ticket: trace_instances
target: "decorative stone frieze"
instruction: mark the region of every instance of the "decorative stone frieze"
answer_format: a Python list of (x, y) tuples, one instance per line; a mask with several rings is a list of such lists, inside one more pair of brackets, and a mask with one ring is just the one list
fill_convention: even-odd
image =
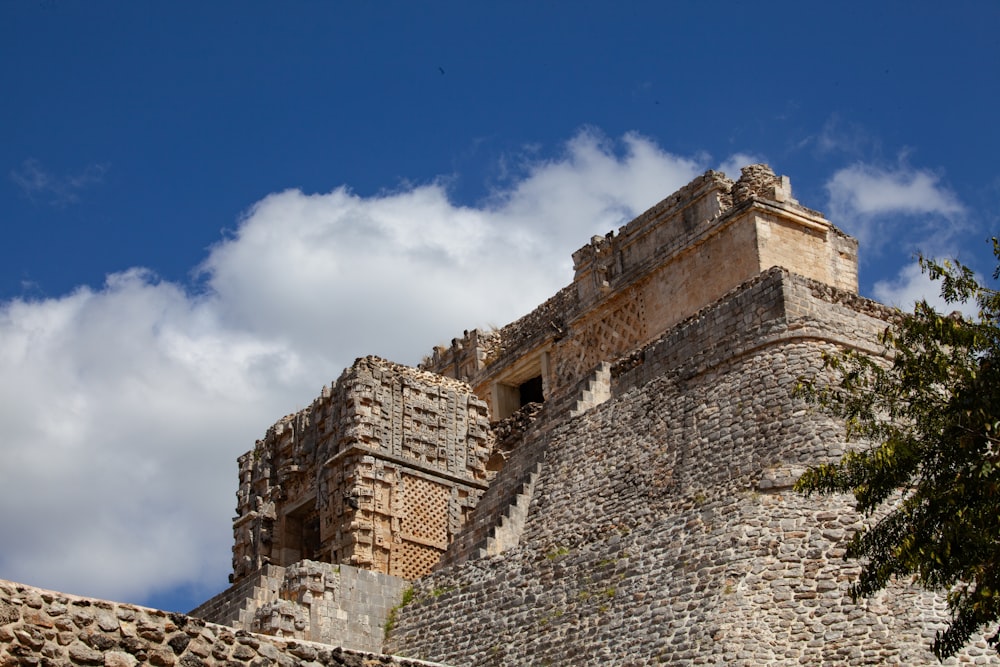
[(343, 563), (411, 579), (427, 574), (438, 559), (487, 485), (486, 466), (491, 447), (487, 408), (465, 383), (371, 357), (359, 359), (307, 409), (279, 420), (239, 461), (240, 484), (234, 530), (233, 584), (267, 564), (289, 566), (305, 558), (335, 564)]

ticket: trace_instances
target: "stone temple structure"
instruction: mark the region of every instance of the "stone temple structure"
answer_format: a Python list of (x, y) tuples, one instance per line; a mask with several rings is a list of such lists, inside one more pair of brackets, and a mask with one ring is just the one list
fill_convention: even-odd
[(285, 566), (307, 559), (346, 564), (413, 580), (429, 572), (458, 533), (487, 485), (487, 466), (491, 439), (488, 408), (463, 382), (370, 357), (359, 360), (308, 408), (275, 424), (253, 450), (239, 458), (240, 478), (235, 534), (233, 582), (238, 582), (267, 563)]
[[(881, 596), (853, 603), (846, 590), (858, 566), (842, 559), (844, 545), (861, 521), (849, 497), (801, 497), (790, 488), (806, 465), (841, 456), (845, 447), (842, 427), (791, 394), (798, 378), (822, 372), (822, 353), (848, 348), (881, 354), (875, 338), (897, 313), (857, 295), (857, 242), (793, 198), (789, 180), (754, 164), (736, 181), (709, 171), (612, 234), (595, 237), (574, 254), (574, 281), (526, 316), (496, 331), (468, 330), (413, 369), (372, 357), (358, 359), (305, 410), (280, 420), (240, 459), (231, 587), (185, 616), (63, 595), (0, 581), (0, 664), (358, 664), (532, 665), (763, 664), (933, 664), (929, 643), (945, 617), (943, 598), (899, 582)], [(948, 664), (1000, 664), (982, 640)]]

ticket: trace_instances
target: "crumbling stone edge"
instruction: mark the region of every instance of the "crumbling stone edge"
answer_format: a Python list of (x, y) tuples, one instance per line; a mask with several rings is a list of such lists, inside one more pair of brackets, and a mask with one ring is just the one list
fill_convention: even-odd
[(183, 614), (166, 612), (134, 605), (87, 598), (40, 589), (0, 579), (0, 667), (19, 665), (104, 665), (108, 667), (133, 667), (139, 665), (193, 667), (219, 665), (329, 666), (361, 667), (367, 665), (397, 665), (401, 667), (434, 666), (442, 667), (440, 663), (349, 650), (313, 642), (260, 635), (206, 622)]

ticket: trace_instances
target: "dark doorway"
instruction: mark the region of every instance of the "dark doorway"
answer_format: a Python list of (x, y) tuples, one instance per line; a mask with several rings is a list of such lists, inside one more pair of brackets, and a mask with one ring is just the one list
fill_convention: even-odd
[(539, 403), (544, 402), (542, 380), (541, 376), (536, 376), (521, 384), (519, 388), (520, 406), (522, 407), (530, 403), (535, 402)]
[(321, 554), (320, 546), (319, 516), (311, 503), (285, 515), (285, 526), (282, 565), (286, 566), (303, 559), (318, 559)]

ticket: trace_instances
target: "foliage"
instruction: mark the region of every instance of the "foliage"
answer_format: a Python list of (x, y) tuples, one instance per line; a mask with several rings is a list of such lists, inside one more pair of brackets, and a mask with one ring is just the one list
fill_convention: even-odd
[[(862, 559), (862, 571), (849, 591), (855, 600), (875, 594), (895, 578), (910, 578), (924, 588), (946, 592), (951, 621), (936, 637), (931, 648), (940, 660), (954, 654), (985, 626), (995, 629), (1000, 613), (1000, 293), (979, 283), (972, 270), (956, 262), (937, 262), (920, 257), (921, 268), (941, 284), (941, 294), (948, 303), (972, 303), (978, 307), (978, 318), (940, 314), (924, 301), (916, 305), (913, 314), (903, 314), (879, 337), (888, 354), (881, 360), (852, 350), (825, 357), (826, 366), (839, 382), (801, 381), (801, 393), (846, 422), (848, 439), (864, 443), (860, 449), (847, 453), (839, 462), (810, 468), (798, 481), (795, 488), (806, 493), (852, 492), (862, 513), (874, 524), (854, 536), (845, 557)], [(998, 264), (992, 279), (1000, 277), (1000, 243), (993, 238), (993, 252)], [(987, 641), (1000, 652), (999, 629)]]
[(398, 611), (413, 602), (415, 595), (415, 589), (411, 586), (404, 590), (402, 596), (400, 603), (389, 610), (383, 626), (384, 638), (388, 639), (395, 627), (398, 619)]
[(547, 553), (546, 553), (545, 557), (549, 560), (554, 560), (570, 553), (570, 550), (564, 546), (560, 546), (555, 549)]

